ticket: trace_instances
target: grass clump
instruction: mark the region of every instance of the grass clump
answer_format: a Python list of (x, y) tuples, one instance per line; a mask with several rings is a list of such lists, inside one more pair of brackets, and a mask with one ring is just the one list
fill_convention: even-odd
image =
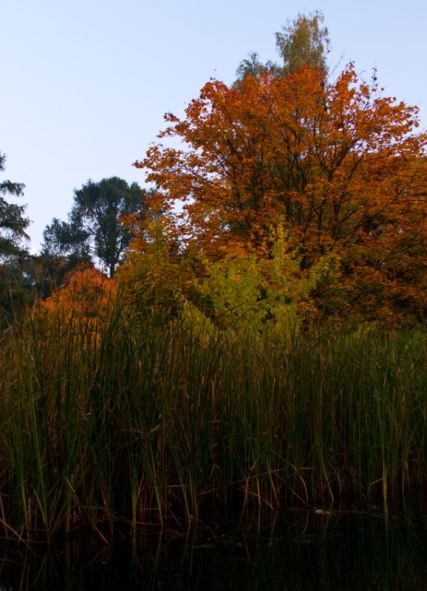
[(427, 451), (426, 444), (427, 399), (426, 338), (424, 330), (389, 332), (365, 326), (297, 335), (288, 340), (240, 326), (238, 333), (229, 329), (207, 334), (199, 322), (197, 330), (177, 319), (161, 323), (156, 315), (136, 318), (119, 306), (111, 306), (101, 323), (76, 315), (61, 317), (60, 310), (47, 321), (29, 320), (25, 325), (5, 333), (1, 340), (0, 405), (0, 524), (5, 534), (28, 538), (67, 535), (80, 528), (89, 526), (105, 539), (118, 524), (184, 528), (195, 522), (228, 524), (253, 518), (259, 527), (292, 507), (350, 509), (364, 509), (381, 503), (386, 512), (412, 502), (426, 486)]

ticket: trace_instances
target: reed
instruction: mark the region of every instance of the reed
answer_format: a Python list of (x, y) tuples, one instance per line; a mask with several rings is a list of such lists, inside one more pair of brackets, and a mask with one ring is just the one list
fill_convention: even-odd
[(88, 526), (105, 539), (120, 525), (186, 528), (194, 522), (229, 524), (253, 519), (260, 528), (293, 506), (364, 510), (381, 503), (385, 514), (413, 503), (427, 487), (427, 449), (426, 442), (427, 396), (426, 334), (423, 329), (395, 332), (364, 326), (327, 330), (281, 339), (240, 326), (238, 331), (209, 332), (200, 325), (192, 330), (180, 320), (161, 322), (156, 314), (135, 317), (117, 304), (102, 323), (58, 313), (49, 323), (36, 318), (4, 333), (0, 345), (0, 526), (6, 536), (51, 539)]

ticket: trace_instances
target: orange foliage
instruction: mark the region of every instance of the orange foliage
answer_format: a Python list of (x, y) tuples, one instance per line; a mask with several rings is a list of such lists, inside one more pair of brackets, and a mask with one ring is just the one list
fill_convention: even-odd
[(230, 87), (218, 81), (211, 81), (204, 86), (199, 97), (190, 103), (183, 119), (166, 114), (169, 125), (159, 138), (179, 138), (184, 144), (183, 150), (158, 144), (150, 148), (144, 160), (134, 164), (147, 170), (147, 180), (155, 183), (158, 190), (152, 211), (162, 210), (169, 224), (170, 234), (181, 236), (181, 242), (214, 258), (235, 252), (256, 252), (265, 242), (266, 229), (281, 223), (289, 237), (289, 246), (297, 252), (303, 270), (310, 268), (322, 257), (331, 253), (340, 259), (339, 284), (345, 295), (347, 307), (356, 300), (371, 310), (410, 307), (418, 312), (425, 309), (426, 232), (427, 134), (417, 132), (417, 109), (381, 96), (377, 88), (361, 83), (351, 65), (334, 82), (328, 84), (321, 73), (308, 67), (288, 76), (276, 77), (267, 73), (258, 77), (246, 76), (238, 87)]
[(114, 295), (116, 292), (116, 286), (114, 280), (108, 278), (101, 272), (93, 268), (80, 268), (71, 273), (67, 280), (67, 284), (59, 289), (50, 297), (41, 303), (42, 310), (49, 315), (54, 315), (59, 314), (62, 320), (70, 321), (73, 320), (88, 322), (92, 324), (105, 319)]

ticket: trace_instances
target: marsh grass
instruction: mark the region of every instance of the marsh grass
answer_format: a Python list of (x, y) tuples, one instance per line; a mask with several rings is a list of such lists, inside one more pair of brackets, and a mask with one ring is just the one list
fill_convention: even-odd
[(385, 514), (412, 504), (427, 487), (427, 456), (426, 439), (427, 397), (426, 334), (420, 330), (393, 333), (362, 326), (281, 339), (241, 328), (238, 333), (230, 331), (207, 336), (200, 325), (193, 331), (177, 320), (162, 324), (154, 314), (140, 320), (116, 306), (102, 323), (57, 314), (47, 322), (35, 318), (3, 334), (1, 342), (0, 403), (0, 528), (5, 536), (48, 539), (89, 527), (106, 541), (115, 527), (150, 525), (183, 529), (196, 522), (228, 525), (253, 520), (261, 528), (292, 507), (331, 507), (337, 510), (362, 510), (381, 504)]

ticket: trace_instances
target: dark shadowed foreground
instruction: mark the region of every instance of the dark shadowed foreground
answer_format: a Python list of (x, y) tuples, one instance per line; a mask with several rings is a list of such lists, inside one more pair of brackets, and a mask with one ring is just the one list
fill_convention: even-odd
[(426, 337), (424, 329), (388, 333), (373, 327), (359, 327), (284, 338), (249, 330), (216, 334), (188, 329), (183, 322), (156, 325), (155, 319), (121, 318), (118, 310), (100, 326), (77, 317), (54, 316), (46, 322), (30, 325), (4, 336), (0, 361), (0, 535), (23, 540), (56, 540), (92, 531), (106, 543), (116, 530), (129, 532), (147, 526), (184, 531), (196, 524), (238, 528), (251, 521), (256, 532), (265, 531), (291, 508), (370, 511), (374, 505), (380, 507), (386, 522), (395, 513), (419, 505), (425, 500), (427, 465), (426, 429), (427, 411)]
[(83, 544), (81, 540), (59, 547), (19, 548), (0, 545), (0, 589), (25, 591), (54, 589), (73, 590), (94, 589), (126, 591), (132, 589), (156, 590), (160, 589), (218, 591), (222, 590), (273, 591), (313, 589), (351, 591), (359, 590), (408, 591), (427, 588), (427, 568), (425, 560), (427, 545), (426, 524), (418, 521), (417, 525), (394, 520), (386, 532), (382, 521), (372, 517), (351, 516), (341, 517), (315, 514), (299, 513), (288, 516), (281, 530), (266, 538), (245, 536), (243, 532), (217, 536), (211, 532), (186, 537), (149, 537), (136, 540), (133, 546), (119, 541), (108, 547), (97, 542)]

